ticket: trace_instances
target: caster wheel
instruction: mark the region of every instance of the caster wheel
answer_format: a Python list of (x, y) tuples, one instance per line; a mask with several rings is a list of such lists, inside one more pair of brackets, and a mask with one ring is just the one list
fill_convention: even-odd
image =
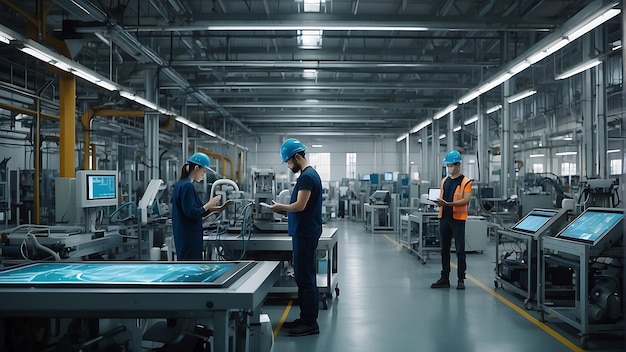
[(533, 305), (528, 298), (524, 300), (524, 305), (526, 310), (531, 310), (533, 309)]
[(340, 289), (337, 287), (335, 287), (335, 293), (336, 297), (338, 297), (340, 293)]
[(322, 302), (324, 311), (325, 310), (329, 309), (328, 308), (328, 303), (327, 299), (323, 299)]
[(499, 286), (499, 284), (497, 280), (494, 280), (494, 287), (497, 289)]

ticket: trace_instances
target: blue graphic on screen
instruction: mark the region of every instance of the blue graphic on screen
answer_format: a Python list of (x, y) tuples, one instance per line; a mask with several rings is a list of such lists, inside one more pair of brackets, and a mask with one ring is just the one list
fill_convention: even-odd
[(116, 198), (116, 181), (114, 175), (87, 175), (88, 198), (89, 200), (108, 199), (112, 199)]
[(554, 213), (548, 212), (542, 212), (538, 211), (529, 213), (526, 217), (519, 222), (513, 226), (513, 229), (525, 232), (534, 233), (536, 232), (543, 226), (553, 217)]
[(151, 264), (147, 263), (127, 264), (102, 264), (94, 263), (84, 264), (78, 263), (46, 264), (40, 263), (38, 264), (0, 272), (0, 284), (20, 284), (24, 283), (53, 284), (65, 283), (104, 284), (114, 283), (119, 284), (138, 284), (183, 282), (188, 283), (206, 283), (214, 281), (236, 265), (235, 263), (201, 264)]
[(562, 231), (557, 237), (561, 237), (592, 242), (605, 234), (622, 219), (623, 215), (622, 213), (613, 213), (605, 212), (587, 211), (574, 220), (571, 224)]

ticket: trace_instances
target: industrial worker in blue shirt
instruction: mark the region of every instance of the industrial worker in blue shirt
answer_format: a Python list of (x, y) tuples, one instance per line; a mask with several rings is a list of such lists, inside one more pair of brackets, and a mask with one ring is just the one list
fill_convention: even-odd
[(319, 293), (316, 281), (316, 254), (319, 238), (322, 232), (322, 184), (318, 173), (307, 161), (305, 157), (306, 148), (298, 139), (288, 139), (282, 144), (280, 152), (282, 160), (293, 173), (300, 173), (291, 196), (290, 204), (275, 203), (271, 207), (274, 212), (288, 212), (288, 232), (292, 239), (294, 276), (298, 289), (298, 298), (300, 310), (300, 317), (292, 322), (287, 322), (283, 324), (290, 336), (301, 336), (319, 334), (319, 327), (317, 322), (319, 305)]
[(207, 202), (203, 204), (200, 199), (193, 185), (193, 182), (199, 182), (204, 179), (206, 171), (210, 166), (210, 159), (206, 154), (198, 152), (192, 155), (182, 167), (179, 180), (173, 189), (172, 200), (172, 221), (174, 242), (177, 259), (185, 261), (202, 260), (203, 240), (203, 218), (214, 211), (220, 211), (226, 208), (232, 201), (227, 201), (221, 206), (217, 206), (221, 199), (221, 195), (214, 197)]

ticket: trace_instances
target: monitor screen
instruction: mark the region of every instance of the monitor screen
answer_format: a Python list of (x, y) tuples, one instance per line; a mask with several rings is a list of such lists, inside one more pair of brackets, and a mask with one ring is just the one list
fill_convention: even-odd
[(623, 218), (623, 213), (619, 212), (587, 210), (578, 217), (572, 222), (562, 231), (557, 236), (557, 237), (579, 241), (592, 243), (607, 233)]
[(393, 173), (391, 172), (385, 172), (384, 175), (384, 180), (387, 181), (393, 181)]
[(557, 212), (541, 211), (532, 211), (521, 220), (511, 228), (520, 231), (530, 233), (535, 233), (551, 219)]
[(370, 183), (373, 185), (378, 185), (379, 183), (379, 175), (377, 174), (370, 174)]
[(79, 208), (87, 208), (103, 206), (118, 206), (118, 172), (115, 170), (81, 170), (76, 172), (76, 203)]
[(362, 176), (362, 180), (369, 181), (370, 179), (370, 174), (366, 174)]
[(87, 175), (87, 199), (91, 200), (104, 199), (112, 199), (116, 198), (116, 184), (115, 175)]

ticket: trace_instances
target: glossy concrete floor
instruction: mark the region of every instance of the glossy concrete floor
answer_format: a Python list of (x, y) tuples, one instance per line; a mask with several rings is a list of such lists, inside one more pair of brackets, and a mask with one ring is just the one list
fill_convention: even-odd
[[(441, 264), (439, 254), (433, 254), (425, 266), (405, 249), (397, 246), (393, 232), (371, 234), (365, 230), (362, 222), (338, 219), (330, 222), (325, 226), (338, 228), (339, 244), (339, 281), (340, 295), (331, 299), (326, 311), (320, 303), (319, 315), (320, 335), (289, 337), (286, 330), (281, 328), (282, 322), (297, 319), (299, 312), (298, 304), (285, 298), (268, 300), (262, 310), (270, 316), (275, 334), (274, 352), (296, 351), (300, 352), (389, 351), (478, 351), (516, 352), (521, 351), (581, 351), (576, 334), (568, 325), (549, 318), (546, 324), (539, 322), (537, 312), (525, 310), (520, 299), (501, 289), (493, 290), (495, 251), (493, 241), (484, 253), (469, 253), (466, 290), (455, 290), (455, 281), (450, 289), (431, 289), (429, 285), (439, 277)], [(589, 340), (588, 351), (626, 351), (624, 334), (606, 335)], [(451, 280), (457, 276), (454, 267)], [(453, 253), (453, 264), (457, 260)]]

